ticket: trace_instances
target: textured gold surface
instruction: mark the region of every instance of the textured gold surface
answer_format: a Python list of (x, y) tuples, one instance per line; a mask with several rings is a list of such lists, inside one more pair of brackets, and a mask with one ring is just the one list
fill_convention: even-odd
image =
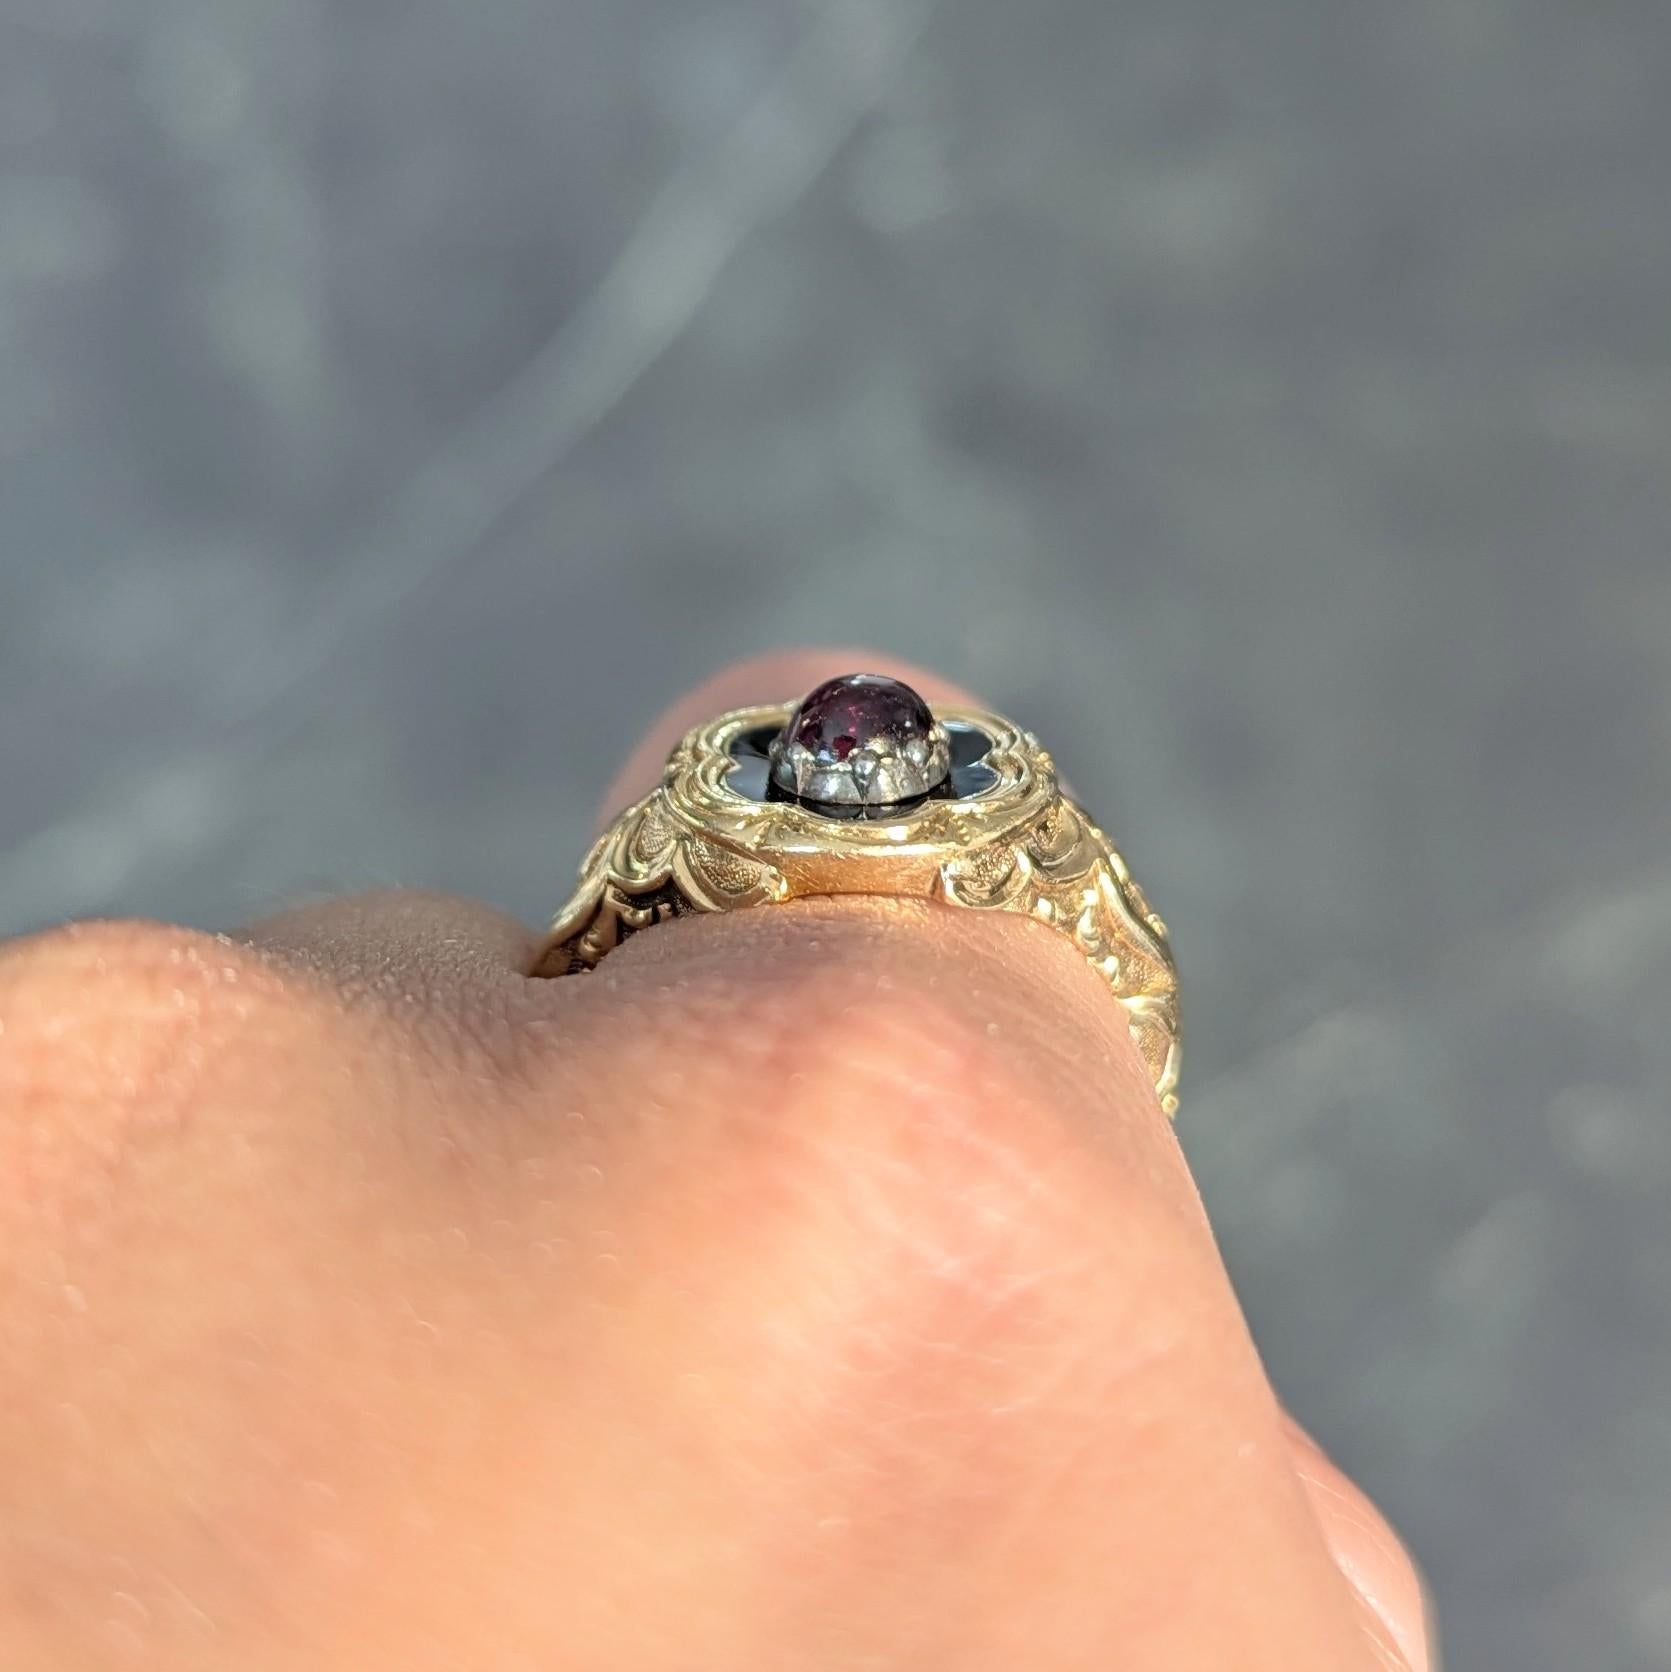
[(740, 733), (786, 721), (792, 703), (734, 710), (687, 734), (671, 754), (661, 785), (618, 817), (585, 857), (577, 889), (556, 918), (536, 973), (556, 977), (589, 970), (624, 939), (669, 917), (773, 903), (811, 896), (866, 894), (933, 898), (957, 907), (1028, 915), (1069, 936), (1126, 1011), (1129, 1028), (1168, 1114), (1176, 1113), (1179, 1058), (1177, 979), (1166, 931), (1105, 835), (1059, 787), (1052, 759), (1035, 738), (995, 714), (942, 710), (940, 719), (974, 724), (994, 740), (986, 762), (999, 776), (993, 788), (967, 799), (927, 801), (892, 820), (829, 820), (790, 802), (758, 802), (727, 788), (731, 744)]

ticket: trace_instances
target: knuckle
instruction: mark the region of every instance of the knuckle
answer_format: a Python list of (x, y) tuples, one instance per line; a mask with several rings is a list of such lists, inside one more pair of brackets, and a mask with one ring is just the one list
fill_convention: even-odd
[(970, 926), (905, 902), (809, 904), (696, 921), (635, 940), (616, 965), (572, 989), (560, 1039), (603, 1038), (606, 1073), (587, 1051), (540, 1051), (532, 1084), (544, 1104), (555, 1072), (583, 1096), (622, 1115), (621, 1134), (645, 1129), (636, 1112), (680, 1106), (688, 1126), (680, 1138), (705, 1153), (705, 1190), (794, 1204), (793, 1212), (860, 1265), (887, 1262), (893, 1271), (954, 1267), (1002, 1279), (1007, 1266), (1064, 1265), (1116, 1248), (1129, 1266), (1148, 1258), (1142, 1249), (1198, 1233), (1193, 1196), (1140, 1066), (1116, 1027), (1063, 983), (1079, 973), (1040, 952), (1027, 924)]
[(296, 986), (252, 952), (227, 938), (158, 923), (138, 921), (99, 921), (68, 925), (0, 948), (0, 1176), (12, 1181), (11, 1189), (47, 1191), (87, 1166), (113, 1163), (137, 1134), (176, 1127), (199, 1100), (205, 1077), (232, 1042), (267, 1040), (269, 1050), (288, 1050), (309, 1007), (296, 1004)]
[(796, 1388), (822, 1413), (808, 1443), (835, 1443), (911, 1495), (913, 1480), (932, 1499), (946, 1447), (979, 1449), (995, 1482), (1059, 1417), (1106, 1407), (1126, 1389), (1152, 1390), (1185, 1375), (1194, 1325), (1157, 1298), (1173, 1292), (1161, 1270), (1202, 1264), (1195, 1236), (1098, 1127), (1097, 1110), (1067, 1105), (1028, 1051), (1017, 1048), (1010, 1011), (994, 1034), (984, 1007), (966, 1005), (953, 986), (876, 985), (872, 966), (868, 991), (829, 1013), (814, 1037), (795, 1023), (817, 996), (816, 976), (781, 983), (755, 1016), (751, 1097), (730, 1096), (678, 1185), (688, 1202), (693, 1175), (708, 1208), (684, 1234), (691, 1268), (714, 1271), (705, 1311), (735, 1317), (737, 1293), (750, 1297), (747, 1349), (770, 1367), (768, 1382)]
[(635, 939), (594, 975), (535, 994), (546, 1020), (518, 1028), (527, 1043), (513, 1082), (527, 1143), (551, 1144), (552, 1112), (560, 1103), (617, 1213), (644, 1215), (659, 1246), (677, 1240), (681, 1260), (712, 1275), (716, 1311), (735, 1282), (768, 1286), (762, 1317), (822, 1315), (823, 1295), (846, 1295), (856, 1327), (924, 1339), (1072, 1343), (1089, 1313), (1126, 1332), (1134, 1355), (1169, 1353), (1178, 1324), (1153, 1304), (1169, 1261), (1197, 1271), (1214, 1260), (1195, 1197), (1140, 1064), (1105, 1011), (1075, 997), (1073, 967), (1034, 952), (1027, 924), (963, 932), (954, 918), (893, 903), (838, 902), (687, 920)]
[[(1093, 1112), (1067, 1102), (1027, 1051), (1017, 1049), (1011, 1029), (954, 997), (903, 982), (858, 997), (812, 1039), (803, 1028), (768, 1025), (764, 1080), (781, 1089), (763, 1104), (774, 1178), (794, 1189), (821, 1224), (826, 1243), (888, 1271), (891, 1281), (911, 1272), (988, 1299), (1024, 1274), (1075, 1267), (1109, 1244), (1110, 1205), (1125, 1205), (1121, 1223), (1128, 1234), (1149, 1214), (1098, 1133)], [(785, 1012), (803, 1014), (812, 996), (791, 985), (781, 996)]]

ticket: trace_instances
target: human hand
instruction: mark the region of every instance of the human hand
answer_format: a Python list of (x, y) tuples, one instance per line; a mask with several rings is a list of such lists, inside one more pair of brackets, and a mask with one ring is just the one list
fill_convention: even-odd
[[(482, 906), (394, 894), (292, 912), (233, 939), (143, 923), (78, 925), (0, 948), (0, 1665), (26, 1672), (114, 1668), (640, 1672), (965, 1672), (1428, 1668), (1419, 1582), (1386, 1523), (1283, 1414), (1262, 1371), (1177, 1144), (1109, 998), (1062, 939), (1019, 919), (852, 897), (682, 920), (636, 938), (585, 979), (528, 981), (535, 938)], [(657, 728), (610, 797), (640, 794), (686, 723), (736, 703), (807, 687), (832, 659), (757, 661), (710, 682)]]

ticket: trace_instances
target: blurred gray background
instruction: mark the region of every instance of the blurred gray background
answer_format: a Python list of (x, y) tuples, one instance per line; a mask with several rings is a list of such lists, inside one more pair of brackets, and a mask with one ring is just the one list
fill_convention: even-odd
[(1671, 1667), (1671, 100), (1671, 11), (1655, 1), (1026, 0), (0, 0), (0, 931), (112, 910), (227, 924), (313, 891), (401, 883), (470, 890), (534, 921), (564, 892), (607, 773), (656, 706), (733, 654), (802, 640), (862, 640), (939, 665), (1047, 735), (1174, 925), (1190, 1008), (1183, 1130), (1279, 1388), (1403, 1525), (1433, 1580), (1455, 1668), (1604, 1672)]

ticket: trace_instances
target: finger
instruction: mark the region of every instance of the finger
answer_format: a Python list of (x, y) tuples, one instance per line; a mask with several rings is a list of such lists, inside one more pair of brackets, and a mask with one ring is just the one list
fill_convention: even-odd
[(1412, 1672), (1430, 1672), (1432, 1629), (1420, 1574), (1394, 1529), (1370, 1498), (1331, 1460), (1306, 1430), (1285, 1413), (1284, 1422), (1295, 1468), (1332, 1553), (1361, 1600), (1372, 1637), (1383, 1633), (1390, 1649), (1399, 1653)]
[(387, 890), (305, 904), (264, 918), (235, 932), (234, 938), (326, 975), (353, 992), (406, 1004), (422, 999), (450, 1003), (472, 990), (497, 987), (526, 974), (537, 956), (539, 939), (518, 921), (481, 902), (439, 893), (410, 890)]

